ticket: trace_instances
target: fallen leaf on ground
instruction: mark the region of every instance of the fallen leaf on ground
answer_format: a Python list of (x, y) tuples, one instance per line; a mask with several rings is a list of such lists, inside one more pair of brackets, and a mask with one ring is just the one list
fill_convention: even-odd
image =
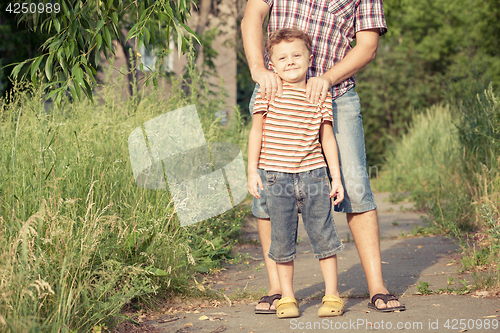
[(179, 317), (173, 317), (175, 318), (163, 319), (156, 321), (159, 323), (165, 323), (175, 321), (181, 318)]
[(209, 333), (218, 333), (226, 331), (226, 330), (225, 326), (221, 326), (219, 327), (213, 331)]
[(198, 320), (207, 320), (210, 318), (208, 316), (204, 315), (200, 317), (199, 316)]

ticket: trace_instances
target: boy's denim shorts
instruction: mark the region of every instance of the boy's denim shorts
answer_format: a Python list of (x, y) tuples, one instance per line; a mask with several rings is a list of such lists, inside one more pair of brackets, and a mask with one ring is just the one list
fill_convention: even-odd
[[(376, 209), (373, 193), (369, 181), (366, 163), (366, 154), (359, 98), (356, 92), (353, 87), (341, 96), (333, 100), (333, 130), (337, 143), (338, 147), (342, 181), (344, 188), (344, 201), (334, 207), (335, 211), (346, 213), (361, 213)], [(261, 199), (254, 199), (252, 211), (255, 217), (263, 219), (268, 219), (269, 215), (267, 210), (265, 193), (261, 195)], [(257, 84), (248, 108), (253, 116), (253, 106), (258, 88)]]
[(267, 200), (267, 205), (271, 221), (271, 245), (268, 256), (274, 261), (283, 263), (294, 260), (296, 256), (296, 247), (298, 223), (298, 214), (301, 213), (304, 225), (310, 240), (315, 258), (320, 259), (330, 257), (341, 251), (344, 247), (338, 235), (332, 216), (332, 203), (329, 196), (330, 186), (326, 168), (322, 167), (314, 170), (297, 173), (289, 173), (273, 171), (266, 171), (265, 176)]

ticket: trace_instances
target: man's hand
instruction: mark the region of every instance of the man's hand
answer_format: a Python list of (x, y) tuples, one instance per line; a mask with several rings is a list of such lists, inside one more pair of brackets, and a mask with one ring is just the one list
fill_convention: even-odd
[(331, 183), (331, 187), (330, 198), (335, 198), (334, 202), (332, 203), (335, 205), (339, 204), (343, 201), (344, 197), (344, 189), (340, 178), (334, 178)]
[(264, 60), (263, 37), (263, 33), (262, 26), (264, 21), (270, 10), (269, 4), (261, 0), (248, 0), (245, 8), (245, 12), (241, 24), (241, 29), (243, 42), (246, 56), (253, 81), (259, 84), (263, 97), (269, 101), (274, 99), (277, 92), (280, 97), (282, 93), (282, 83), (277, 75), (266, 69)]
[(306, 88), (306, 96), (311, 103), (316, 105), (317, 104), (322, 103), (326, 100), (327, 92), (332, 88), (332, 83), (329, 77), (324, 75), (317, 77), (313, 77), (308, 80)]
[(260, 87), (260, 91), (263, 97), (269, 101), (273, 101), (276, 95), (281, 97), (283, 90), (283, 86), (282, 81), (278, 75), (270, 71), (265, 68), (261, 68), (257, 69), (251, 70), (252, 78), (254, 82), (258, 83)]
[(259, 188), (262, 192), (264, 189), (263, 184), (261, 178), (257, 172), (249, 172), (248, 177), (247, 183), (248, 189), (251, 195), (257, 199), (260, 199)]

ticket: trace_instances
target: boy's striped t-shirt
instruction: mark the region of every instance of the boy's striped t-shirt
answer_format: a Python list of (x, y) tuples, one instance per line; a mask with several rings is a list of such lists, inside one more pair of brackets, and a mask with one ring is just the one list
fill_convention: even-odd
[(282, 97), (276, 97), (272, 103), (261, 96), (260, 90), (257, 94), (253, 113), (264, 112), (264, 120), (261, 150), (258, 167), (265, 170), (292, 173), (304, 172), (326, 166), (319, 138), (320, 125), (325, 121), (333, 122), (332, 111), (332, 98), (329, 92), (325, 102), (321, 106), (310, 103), (307, 98), (305, 89), (298, 89), (284, 84)]

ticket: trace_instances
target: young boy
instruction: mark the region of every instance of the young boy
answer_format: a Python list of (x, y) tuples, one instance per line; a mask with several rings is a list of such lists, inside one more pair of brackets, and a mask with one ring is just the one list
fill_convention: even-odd
[[(301, 30), (287, 28), (276, 31), (269, 36), (266, 47), (270, 60), (269, 67), (283, 79), (283, 92), (281, 97), (276, 96), (274, 100), (269, 102), (258, 92), (253, 111), (254, 115), (249, 138), (248, 155), (248, 190), (256, 198), (260, 198), (259, 190), (264, 190), (263, 182), (266, 182), (267, 205), (271, 222), (271, 246), (268, 256), (277, 263), (278, 275), (282, 290), (282, 299), (277, 302), (277, 318), (291, 318), (299, 316), (298, 305), (294, 297), (293, 284), (293, 262), (296, 256), (295, 245), (297, 239), (298, 213), (302, 214), (304, 225), (310, 239), (315, 256), (319, 260), (325, 283), (325, 296), (318, 314), (321, 318), (342, 315), (345, 305), (344, 301), (340, 299), (337, 284), (337, 262), (336, 253), (343, 249), (343, 245), (337, 234), (333, 220), (331, 198), (335, 197), (334, 204), (342, 202), (344, 195), (339, 166), (337, 146), (332, 129), (332, 99), (330, 95), (322, 105), (314, 105), (306, 99), (306, 75), (312, 60), (310, 37)], [(330, 189), (324, 156), (332, 178)]]

